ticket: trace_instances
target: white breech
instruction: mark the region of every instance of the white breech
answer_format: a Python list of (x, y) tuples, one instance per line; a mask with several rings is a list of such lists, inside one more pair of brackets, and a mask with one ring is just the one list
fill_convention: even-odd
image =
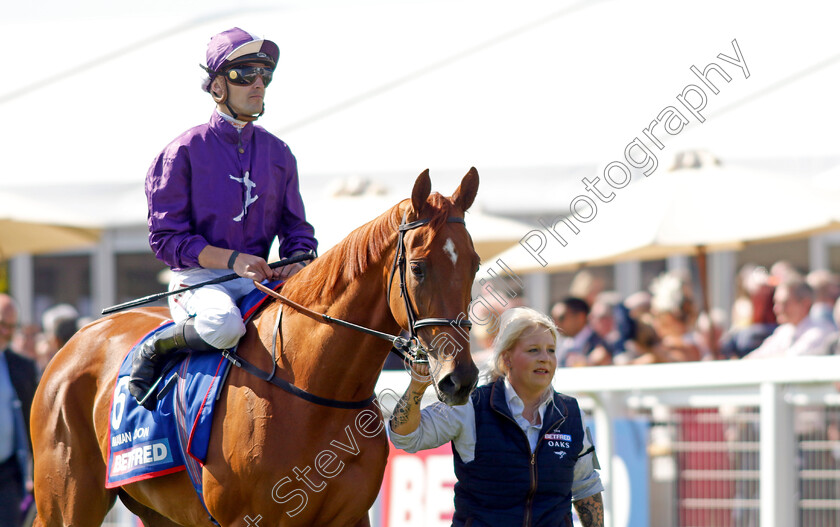
[[(195, 328), (200, 337), (208, 344), (219, 349), (226, 349), (234, 347), (246, 331), (241, 314), (236, 302), (255, 288), (252, 279), (238, 278), (223, 283), (206, 286), (174, 295), (169, 297), (169, 305), (172, 317), (177, 322), (190, 317), (195, 317)], [(228, 270), (195, 268), (183, 271), (174, 272), (169, 285), (170, 291), (217, 278), (232, 273)]]

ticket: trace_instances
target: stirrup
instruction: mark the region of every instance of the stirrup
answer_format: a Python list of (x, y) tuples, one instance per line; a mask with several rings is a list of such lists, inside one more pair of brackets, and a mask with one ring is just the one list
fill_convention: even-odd
[(150, 397), (156, 394), (157, 388), (163, 378), (163, 375), (159, 375), (157, 378), (149, 388), (143, 398), (137, 401), (139, 405), (149, 410), (155, 409), (153, 408), (155, 407), (149, 408), (146, 404)]
[(150, 408), (146, 406), (146, 402), (153, 396), (158, 400), (162, 399), (169, 391), (174, 388), (175, 384), (179, 377), (177, 372), (169, 378), (159, 390), (158, 387), (163, 381), (176, 364), (177, 361), (172, 360), (167, 362), (144, 395), (141, 400), (136, 399), (138, 404), (151, 411), (156, 407), (154, 405)]
[(159, 390), (157, 389), (160, 384), (168, 373), (169, 369), (166, 369), (154, 382), (147, 391), (142, 399), (138, 400), (138, 404), (145, 408), (149, 409), (146, 405), (147, 400), (154, 395), (157, 400), (162, 399), (174, 387), (178, 377), (177, 373), (170, 378)]

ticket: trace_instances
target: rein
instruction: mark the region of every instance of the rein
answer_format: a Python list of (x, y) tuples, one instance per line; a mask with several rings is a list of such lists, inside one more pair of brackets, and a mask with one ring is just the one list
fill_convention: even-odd
[(375, 330), (324, 314), (313, 311), (298, 303), (291, 300), (259, 283), (255, 282), (257, 288), (271, 297), (291, 307), (305, 315), (319, 322), (332, 323), (346, 328), (351, 329), (389, 341), (400, 356), (407, 360), (415, 360), (410, 342), (401, 336), (393, 335)]
[[(363, 409), (370, 405), (375, 399), (375, 394), (366, 399), (358, 401), (342, 401), (321, 397), (306, 391), (285, 380), (275, 376), (277, 368), (276, 357), (276, 347), (277, 339), (282, 320), (282, 309), (278, 309), (277, 319), (274, 326), (272, 345), (272, 372), (266, 372), (235, 353), (235, 350), (223, 350), (223, 356), (235, 366), (296, 396), (309, 402), (323, 406), (341, 409)], [(270, 296), (275, 296), (276, 292), (256, 282), (259, 289)]]
[[(389, 351), (397, 354), (406, 361), (418, 363), (428, 363), (428, 352), (420, 342), (415, 329), (423, 327), (448, 325), (469, 328), (473, 325), (468, 319), (428, 318), (417, 320), (417, 315), (409, 299), (406, 281), (406, 256), (404, 238), (406, 232), (430, 223), (430, 218), (407, 223), (405, 213), (400, 225), (397, 249), (391, 268), (386, 296), (386, 303), (390, 303), (391, 286), (395, 274), (399, 269), (400, 285), (400, 295), (404, 299), (409, 329), (409, 338), (382, 332), (314, 311), (296, 302), (257, 282), (253, 282), (258, 290), (319, 322), (334, 324), (391, 342), (393, 348)], [(320, 397), (301, 389), (286, 381), (275, 376), (276, 370), (276, 341), (282, 318), (282, 309), (279, 309), (272, 345), (272, 357), (273, 367), (271, 372), (265, 372), (231, 351), (225, 350), (223, 355), (236, 366), (290, 393), (310, 402), (324, 406), (345, 409), (358, 409), (365, 408), (375, 400), (375, 394), (361, 401), (341, 401)], [(447, 222), (465, 224), (464, 218), (448, 217)]]

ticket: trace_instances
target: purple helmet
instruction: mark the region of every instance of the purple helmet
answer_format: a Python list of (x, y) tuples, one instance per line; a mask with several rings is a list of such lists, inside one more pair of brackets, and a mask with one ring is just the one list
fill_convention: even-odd
[(212, 37), (208, 45), (206, 56), (207, 65), (203, 67), (209, 76), (202, 86), (204, 90), (209, 92), (209, 87), (214, 77), (222, 71), (230, 67), (247, 62), (256, 62), (265, 64), (269, 67), (274, 68), (279, 58), (279, 48), (274, 42), (257, 37), (239, 28), (233, 28)]

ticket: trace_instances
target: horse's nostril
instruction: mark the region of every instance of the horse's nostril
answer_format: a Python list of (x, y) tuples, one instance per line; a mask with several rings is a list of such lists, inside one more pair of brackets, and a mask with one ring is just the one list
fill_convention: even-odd
[(467, 371), (461, 371), (461, 369), (454, 369), (449, 375), (452, 379), (452, 384), (460, 389), (466, 386), (470, 387), (470, 391), (477, 381), (478, 375), (478, 368), (473, 364), (471, 364)]
[(441, 392), (450, 395), (456, 390), (456, 384), (452, 378), (452, 374), (448, 374), (441, 379), (438, 384), (438, 387)]
[(477, 372), (476, 368), (475, 374), (470, 376), (469, 382), (464, 383), (458, 382), (459, 378), (456, 372), (452, 372), (441, 379), (438, 383), (438, 391), (441, 396), (443, 401), (450, 405), (458, 405), (465, 404), (476, 385), (478, 381)]

